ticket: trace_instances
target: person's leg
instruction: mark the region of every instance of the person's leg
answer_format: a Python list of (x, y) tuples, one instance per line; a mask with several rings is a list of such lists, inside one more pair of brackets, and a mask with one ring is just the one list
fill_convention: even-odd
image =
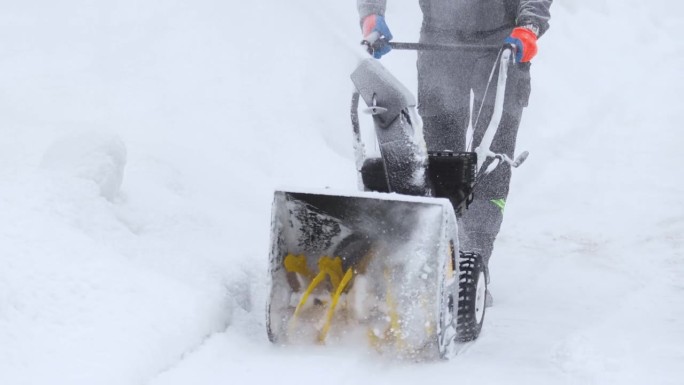
[(461, 55), (454, 53), (422, 51), (418, 53), (418, 109), (423, 122), (424, 136), (428, 151), (463, 151), (465, 147), (465, 138), (470, 116), (470, 90), (468, 79), (471, 74), (472, 66), (467, 66)]
[[(484, 179), (475, 189), (474, 200), (462, 219), (464, 234), (463, 240), (465, 250), (478, 252), (483, 256), (489, 281), (488, 263), (493, 251), (494, 242), (501, 226), (511, 177), (511, 168), (507, 165), (501, 165)], [(514, 156), (517, 133), (523, 109), (527, 105), (530, 89), (529, 63), (527, 64), (514, 64), (509, 67), (503, 115), (491, 147), (492, 152), (507, 154), (510, 158)], [(494, 74), (493, 83), (485, 96), (485, 89), (496, 58), (492, 56), (478, 60), (473, 85), (475, 95), (473, 121), (477, 118), (478, 110), (484, 97), (485, 102), (478, 121), (474, 128), (473, 139), (473, 149), (477, 148), (481, 141), (492, 117), (496, 90), (496, 82), (498, 71)], [(489, 162), (482, 166), (486, 168)]]

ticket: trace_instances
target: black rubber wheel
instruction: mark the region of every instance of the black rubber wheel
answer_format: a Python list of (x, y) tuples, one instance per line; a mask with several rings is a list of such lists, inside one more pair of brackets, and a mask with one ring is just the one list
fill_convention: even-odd
[(459, 342), (465, 342), (472, 341), (478, 338), (484, 321), (485, 311), (485, 303), (487, 284), (486, 284), (484, 264), (482, 257), (479, 254), (470, 252), (461, 252), (459, 262), (460, 273), (459, 274), (459, 294), (457, 320), (457, 331), (456, 340)]

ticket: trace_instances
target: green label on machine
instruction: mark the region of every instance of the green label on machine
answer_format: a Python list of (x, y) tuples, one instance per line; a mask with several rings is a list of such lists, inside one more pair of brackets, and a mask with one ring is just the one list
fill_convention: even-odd
[(503, 214), (505, 207), (506, 203), (505, 199), (494, 199), (490, 201), (500, 209)]

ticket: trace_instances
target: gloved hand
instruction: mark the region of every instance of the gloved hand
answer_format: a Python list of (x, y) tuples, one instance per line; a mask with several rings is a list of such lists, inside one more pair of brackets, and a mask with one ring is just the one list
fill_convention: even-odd
[(362, 22), (362, 31), (364, 40), (370, 42), (373, 56), (377, 59), (379, 59), (384, 55), (391, 51), (391, 46), (385, 42), (390, 41), (393, 37), (387, 25), (383, 16), (372, 14), (365, 17)]
[(531, 29), (527, 27), (517, 27), (511, 32), (510, 36), (505, 39), (505, 43), (516, 46), (516, 63), (525, 62), (529, 62), (537, 53), (537, 34)]

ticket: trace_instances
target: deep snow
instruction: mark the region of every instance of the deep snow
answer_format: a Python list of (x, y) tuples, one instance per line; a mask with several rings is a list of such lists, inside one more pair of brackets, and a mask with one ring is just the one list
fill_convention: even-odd
[[(273, 189), (280, 186), (351, 189), (356, 186), (348, 111), (351, 84), (348, 77), (362, 53), (354, 2), (323, 2), (312, 0), (244, 2), (158, 0), (108, 2), (27, 0), (2, 5), (0, 16), (0, 384), (61, 384), (344, 383), (409, 384), (421, 381), (460, 381), (464, 383), (675, 384), (684, 383), (684, 211), (682, 112), (684, 45), (678, 35), (684, 25), (684, 6), (675, 0), (567, 0), (553, 5), (552, 29), (540, 42), (540, 55), (534, 60), (532, 98), (523, 120), (517, 148), (532, 152), (527, 164), (515, 173), (506, 218), (492, 264), (495, 307), (489, 310), (481, 339), (451, 363), (399, 364), (363, 350), (277, 348), (266, 341), (264, 318), (270, 210)], [(398, 40), (415, 40), (420, 23), (418, 4), (390, 0), (388, 22)], [(415, 89), (415, 54), (394, 52), (382, 62), (410, 88)]]

